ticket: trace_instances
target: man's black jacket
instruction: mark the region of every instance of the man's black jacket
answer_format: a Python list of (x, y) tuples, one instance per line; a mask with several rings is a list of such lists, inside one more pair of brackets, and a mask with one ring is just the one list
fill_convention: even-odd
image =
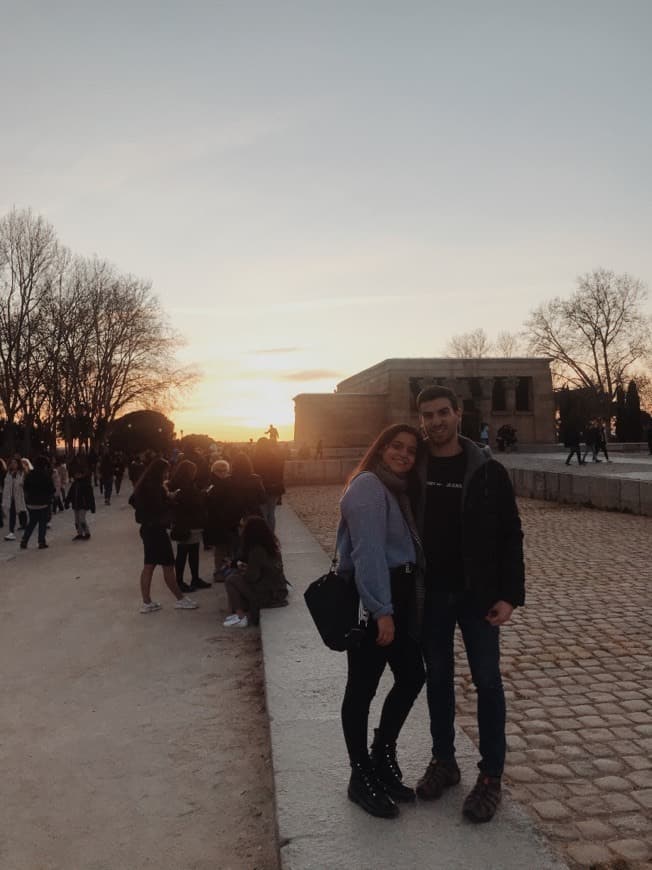
[[(511, 481), (504, 466), (492, 458), (490, 450), (480, 447), (469, 439), (459, 436), (466, 458), (466, 468), (462, 494), (462, 540), (465, 589), (473, 606), (488, 610), (497, 600), (505, 600), (515, 607), (524, 605), (525, 596), (522, 529)], [(438, 528), (424, 528), (428, 457), (427, 451), (418, 468), (420, 483), (420, 496), (416, 512), (417, 525), (423, 540), (437, 536)]]

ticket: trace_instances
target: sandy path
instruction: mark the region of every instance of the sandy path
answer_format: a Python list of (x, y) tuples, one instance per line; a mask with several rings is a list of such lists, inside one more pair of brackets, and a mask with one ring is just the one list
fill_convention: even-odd
[[(2, 691), (0, 695), (0, 795), (3, 811), (0, 820), (0, 866), (5, 870), (230, 870), (277, 870), (277, 861), (269, 741), (262, 682), (259, 630), (229, 631), (221, 627), (225, 603), (223, 587), (199, 593), (200, 611), (177, 612), (157, 570), (152, 595), (165, 606), (160, 613), (140, 616), (137, 582), (143, 551), (124, 491), (110, 508), (98, 507), (89, 542), (72, 542), (72, 512), (54, 518), (49, 550), (37, 551), (35, 535), (27, 551), (0, 539)], [(203, 575), (210, 576), (210, 553), (203, 553)], [(17, 553), (14, 561), (2, 561), (2, 555)]]

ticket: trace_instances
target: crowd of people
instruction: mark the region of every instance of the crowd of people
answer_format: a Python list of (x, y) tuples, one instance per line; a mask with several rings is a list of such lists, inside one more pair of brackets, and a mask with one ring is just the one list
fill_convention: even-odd
[[(162, 606), (149, 595), (154, 567), (161, 566), (166, 584), (180, 609), (195, 609), (198, 603), (188, 594), (211, 587), (211, 583), (199, 576), (200, 548), (213, 549), (213, 581), (224, 583), (231, 613), (224, 622), (224, 626), (243, 628), (258, 623), (260, 608), (279, 606), (287, 603), (287, 587), (278, 540), (274, 534), (276, 507), (283, 495), (283, 455), (273, 439), (260, 438), (251, 455), (241, 450), (231, 456), (221, 455), (210, 463), (200, 451), (194, 451), (189, 458), (177, 453), (168, 460), (156, 457), (135, 478), (131, 499), (144, 547), (144, 566), (141, 575), (142, 613), (158, 611)], [(188, 583), (184, 578), (187, 564), (189, 572)]]
[[(73, 541), (88, 541), (91, 536), (87, 515), (96, 511), (95, 489), (110, 507), (113, 493), (119, 494), (126, 472), (133, 488), (129, 501), (134, 508), (144, 551), (144, 565), (140, 577), (141, 613), (152, 613), (162, 608), (150, 595), (153, 573), (158, 564), (178, 609), (197, 609), (198, 603), (188, 594), (211, 587), (213, 581), (224, 582), (230, 610), (225, 626), (245, 628), (258, 623), (260, 608), (287, 604), (287, 587), (279, 544), (274, 532), (276, 507), (284, 492), (283, 475), (284, 455), (275, 438), (260, 438), (249, 452), (225, 450), (218, 454), (196, 449), (187, 457), (176, 448), (167, 458), (151, 453), (128, 457), (108, 449), (97, 453), (92, 449), (69, 458), (38, 455), (33, 462), (17, 455), (6, 461), (0, 458), (0, 527), (8, 526), (4, 541), (15, 542), (19, 533), (19, 548), (26, 549), (36, 528), (39, 549), (48, 548), (47, 533), (53, 515), (72, 507), (75, 530)], [(211, 581), (204, 580), (199, 573), (201, 547), (213, 551), (213, 569)], [(187, 565), (190, 577), (184, 580)]]

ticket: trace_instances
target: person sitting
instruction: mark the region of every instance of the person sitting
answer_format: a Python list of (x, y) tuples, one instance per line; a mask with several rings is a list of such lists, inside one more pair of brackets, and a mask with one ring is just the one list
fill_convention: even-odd
[(225, 619), (223, 626), (245, 628), (250, 624), (258, 625), (260, 609), (287, 605), (288, 584), (284, 574), (283, 564), (278, 540), (263, 517), (253, 516), (247, 519), (243, 527), (241, 543), (241, 561), (237, 562), (238, 568), (227, 575), (225, 579), (226, 592), (232, 614)]

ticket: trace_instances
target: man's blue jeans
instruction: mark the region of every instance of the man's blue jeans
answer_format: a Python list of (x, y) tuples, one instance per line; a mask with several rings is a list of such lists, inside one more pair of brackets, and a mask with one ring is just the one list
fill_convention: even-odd
[(443, 760), (452, 760), (455, 755), (454, 735), (455, 701), (454, 678), (454, 638), (456, 623), (460, 626), (473, 681), (477, 692), (477, 710), (481, 761), (478, 766), (486, 775), (500, 777), (503, 771), (506, 749), (505, 728), (506, 710), (504, 693), (499, 664), (499, 628), (490, 625), (485, 619), (486, 613), (468, 606), (433, 602), (428, 605), (424, 622), (424, 648), (427, 670), (427, 697), (430, 715), (433, 757)]

